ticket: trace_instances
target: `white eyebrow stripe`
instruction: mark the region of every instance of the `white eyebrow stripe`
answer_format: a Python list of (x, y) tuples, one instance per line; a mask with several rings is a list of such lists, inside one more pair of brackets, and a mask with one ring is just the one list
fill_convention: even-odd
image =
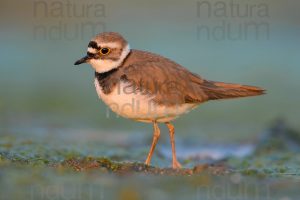
[(98, 50), (90, 47), (89, 46), (87, 50), (89, 53), (93, 53), (94, 54), (98, 52)]
[(121, 48), (121, 44), (114, 42), (108, 42), (106, 43), (102, 43), (100, 44), (102, 49), (104, 47), (113, 48)]

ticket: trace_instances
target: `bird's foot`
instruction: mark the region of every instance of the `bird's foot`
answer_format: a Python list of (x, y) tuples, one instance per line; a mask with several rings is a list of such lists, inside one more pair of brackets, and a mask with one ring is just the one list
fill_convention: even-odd
[(176, 160), (173, 160), (172, 167), (174, 169), (178, 169), (182, 168), (181, 164)]
[(144, 163), (145, 165), (149, 166), (150, 164), (150, 159), (148, 157)]

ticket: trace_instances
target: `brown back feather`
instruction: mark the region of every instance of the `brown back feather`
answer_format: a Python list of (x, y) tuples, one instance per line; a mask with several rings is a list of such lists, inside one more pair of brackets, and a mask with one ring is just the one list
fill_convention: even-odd
[(264, 93), (263, 89), (257, 87), (235, 84), (231, 84), (219, 82), (208, 81), (200, 77), (199, 75), (192, 73), (178, 64), (168, 59), (156, 54), (137, 50), (132, 50), (131, 52), (121, 67), (118, 73), (122, 80), (131, 83), (134, 88), (145, 93), (143, 94), (155, 95), (154, 99), (158, 104), (169, 105), (169, 106), (189, 103), (198, 104), (209, 100), (233, 98), (259, 95)]

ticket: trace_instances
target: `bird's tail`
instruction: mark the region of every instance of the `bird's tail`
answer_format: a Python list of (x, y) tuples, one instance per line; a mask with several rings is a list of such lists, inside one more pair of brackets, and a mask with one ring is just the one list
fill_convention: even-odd
[(210, 81), (204, 81), (204, 84), (201, 85), (202, 89), (208, 97), (208, 100), (228, 99), (242, 97), (255, 96), (265, 94), (265, 90), (261, 88), (253, 86), (244, 85), (227, 83)]

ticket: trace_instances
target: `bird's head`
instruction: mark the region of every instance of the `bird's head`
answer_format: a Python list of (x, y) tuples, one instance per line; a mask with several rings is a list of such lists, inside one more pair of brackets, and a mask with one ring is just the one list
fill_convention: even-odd
[(103, 73), (111, 70), (120, 66), (123, 62), (130, 52), (130, 48), (127, 42), (120, 34), (112, 32), (105, 32), (95, 36), (88, 44), (87, 55), (80, 59), (73, 64), (78, 65), (84, 63), (90, 63), (97, 73)]

